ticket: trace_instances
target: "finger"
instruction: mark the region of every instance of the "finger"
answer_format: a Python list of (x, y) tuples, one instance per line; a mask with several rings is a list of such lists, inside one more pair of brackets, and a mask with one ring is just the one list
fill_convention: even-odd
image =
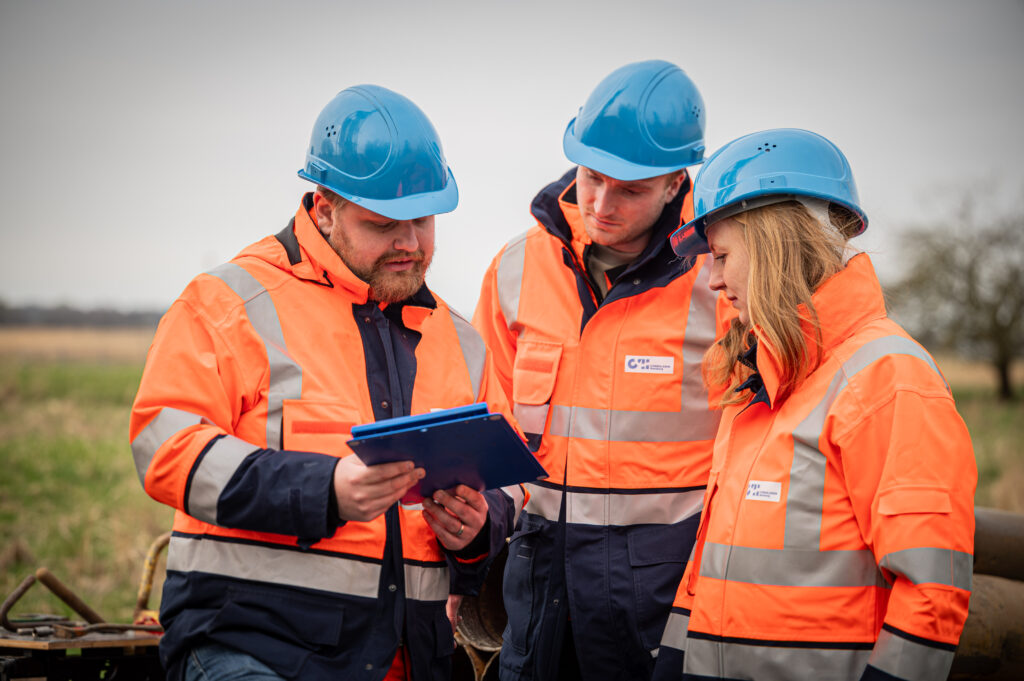
[(454, 490), (455, 495), (475, 510), (485, 512), (489, 509), (485, 496), (477, 490), (460, 483)]
[(415, 464), (411, 461), (400, 461), (366, 466), (365, 479), (369, 481), (381, 481), (398, 478), (409, 473), (415, 469)]

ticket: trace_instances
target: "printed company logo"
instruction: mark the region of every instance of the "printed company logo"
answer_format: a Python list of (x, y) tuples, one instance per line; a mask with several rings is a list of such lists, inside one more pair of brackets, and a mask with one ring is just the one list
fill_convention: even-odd
[(674, 371), (674, 358), (670, 356), (669, 357), (649, 356), (636, 356), (626, 355), (624, 372), (633, 373), (672, 374)]
[(745, 498), (749, 500), (759, 500), (764, 501), (779, 502), (781, 498), (781, 483), (779, 482), (750, 480)]

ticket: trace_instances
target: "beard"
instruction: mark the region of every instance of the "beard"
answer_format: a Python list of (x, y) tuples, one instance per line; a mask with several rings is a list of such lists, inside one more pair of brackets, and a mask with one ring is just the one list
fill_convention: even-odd
[[(424, 283), (426, 273), (432, 261), (432, 254), (429, 256), (421, 249), (411, 253), (392, 250), (384, 254), (368, 265), (358, 265), (354, 256), (354, 248), (343, 232), (339, 232), (340, 239), (330, 238), (329, 242), (346, 266), (358, 277), (369, 285), (369, 298), (385, 304), (395, 303), (407, 299), (417, 292)], [(412, 267), (405, 271), (396, 272), (387, 270), (385, 266), (389, 261), (414, 260)]]

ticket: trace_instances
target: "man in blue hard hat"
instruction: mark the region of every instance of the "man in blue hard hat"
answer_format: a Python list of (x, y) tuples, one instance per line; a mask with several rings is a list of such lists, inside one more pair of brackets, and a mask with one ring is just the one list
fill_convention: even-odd
[(165, 631), (159, 650), (170, 679), (192, 681), (235, 679), (450, 679), (454, 638), (444, 606), (450, 592), (478, 584), (486, 557), (505, 545), (517, 504), (502, 491), (478, 492), (461, 484), (413, 506), (397, 503), (425, 474), (410, 461), (365, 466), (347, 445), (353, 425), (486, 401), (493, 411), (511, 413), (482, 340), (469, 324), (423, 284), (434, 248), (434, 215), (454, 210), (459, 195), (434, 128), (416, 104), (384, 87), (365, 85), (345, 89), (326, 105), (316, 122), (300, 176), (316, 184), (283, 230), (246, 248), (230, 262), (195, 278), (163, 317), (152, 346), (130, 420), (132, 449), (141, 482), (151, 497), (176, 509), (160, 615)]
[(645, 679), (650, 676), (673, 597), (695, 538), (718, 419), (701, 378), (701, 359), (718, 332), (715, 297), (707, 288), (710, 266), (704, 257), (681, 262), (671, 251), (666, 237), (692, 217), (691, 181), (686, 168), (703, 161), (704, 101), (690, 78), (674, 64), (654, 59), (617, 68), (598, 84), (563, 134), (564, 153), (577, 166), (539, 192), (531, 207), (537, 224), (502, 247), (486, 273), (474, 321), (493, 352), (498, 375), (530, 444), (550, 477), (525, 486), (530, 494), (509, 545), (503, 585), (508, 620), (500, 656), (501, 679)]

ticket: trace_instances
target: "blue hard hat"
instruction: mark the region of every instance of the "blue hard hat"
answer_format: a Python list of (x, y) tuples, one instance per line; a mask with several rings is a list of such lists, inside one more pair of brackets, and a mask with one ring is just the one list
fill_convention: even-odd
[(598, 84), (576, 116), (568, 125), (563, 137), (563, 151), (572, 162), (617, 179), (626, 181), (649, 178), (673, 172), (703, 161), (705, 114), (703, 100), (694, 83), (680, 68), (667, 61), (651, 60), (626, 65), (614, 71)]
[(304, 168), (298, 171), (298, 175), (374, 212), (396, 220), (413, 219), (454, 210), (458, 202), (458, 189), (454, 178), (446, 162), (438, 134), (426, 115), (409, 99), (386, 88), (374, 85), (359, 85), (342, 90), (322, 110), (314, 126)]
[(802, 129), (774, 129), (743, 136), (723, 146), (705, 162), (694, 182), (694, 219), (670, 235), (670, 241), (676, 254), (684, 257), (708, 252), (706, 229), (709, 224), (757, 207), (801, 197), (812, 197), (839, 204), (856, 214), (861, 220), (860, 234), (867, 226), (867, 218), (859, 203), (858, 193), (849, 162), (839, 148), (820, 135)]

